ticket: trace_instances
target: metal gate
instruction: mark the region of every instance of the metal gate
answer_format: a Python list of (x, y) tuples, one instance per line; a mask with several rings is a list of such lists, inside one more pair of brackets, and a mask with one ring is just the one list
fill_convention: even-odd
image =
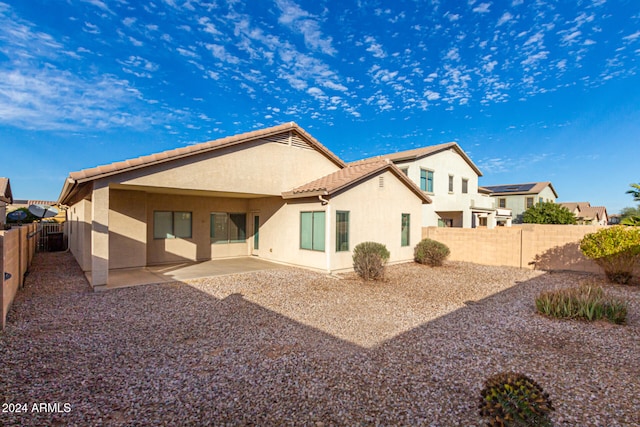
[(36, 250), (37, 252), (56, 251), (61, 251), (66, 249), (64, 230), (64, 223), (46, 222), (37, 223), (37, 231)]

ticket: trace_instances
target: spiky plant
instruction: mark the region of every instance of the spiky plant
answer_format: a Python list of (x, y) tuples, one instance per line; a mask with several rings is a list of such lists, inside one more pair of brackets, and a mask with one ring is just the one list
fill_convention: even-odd
[(548, 416), (550, 411), (554, 410), (549, 396), (535, 381), (523, 374), (512, 372), (502, 372), (488, 378), (482, 391), (479, 408), (481, 415), (488, 418), (487, 426), (496, 427), (509, 427), (513, 426), (524, 427), (534, 426), (547, 427), (553, 426)]

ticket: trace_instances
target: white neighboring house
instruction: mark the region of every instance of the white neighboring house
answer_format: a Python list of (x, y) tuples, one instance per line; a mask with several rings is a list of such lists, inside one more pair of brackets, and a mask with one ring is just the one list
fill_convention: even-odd
[(478, 179), (483, 174), (456, 142), (447, 143), (379, 156), (390, 160), (427, 194), (432, 201), (430, 205), (423, 205), (422, 226), (458, 227), (473, 228), (480, 226), (492, 228), (498, 225), (511, 225), (511, 212), (507, 209), (496, 209), (493, 201), (488, 192), (479, 192)]
[(491, 186), (482, 186), (490, 192), (491, 197), (495, 200), (495, 204), (497, 208), (504, 208), (511, 209), (514, 223), (522, 223), (522, 215), (524, 211), (538, 203), (543, 202), (555, 202), (558, 196), (551, 182), (534, 182), (530, 183), (497, 185)]
[(3, 227), (6, 222), (6, 208), (7, 204), (13, 203), (13, 198), (9, 178), (0, 177), (0, 227), (4, 228)]

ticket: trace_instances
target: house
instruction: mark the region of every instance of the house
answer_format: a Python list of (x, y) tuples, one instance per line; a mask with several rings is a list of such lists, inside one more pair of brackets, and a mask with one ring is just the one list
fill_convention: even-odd
[(608, 216), (609, 220), (608, 225), (617, 225), (621, 223), (622, 217), (620, 214), (612, 214)]
[(483, 186), (486, 190), (490, 192), (491, 197), (495, 200), (497, 208), (504, 208), (511, 209), (514, 223), (522, 223), (522, 215), (524, 211), (538, 203), (547, 202), (554, 202), (559, 197), (551, 182), (534, 182), (532, 183), (495, 185), (493, 186)]
[(563, 206), (575, 215), (577, 224), (584, 225), (609, 225), (609, 218), (607, 214), (606, 207), (602, 206), (591, 206), (589, 202), (564, 202), (558, 204)]
[(10, 182), (9, 178), (0, 177), (0, 228), (4, 228), (4, 224), (6, 223), (6, 216), (7, 212), (6, 208), (7, 204), (13, 203), (13, 197), (11, 189)]
[(58, 202), (68, 206), (67, 213), (69, 247), (95, 289), (105, 288), (109, 280), (109, 270), (149, 266), (159, 264), (254, 255), (267, 260), (329, 272), (352, 269), (352, 248), (362, 241), (375, 241), (385, 244), (391, 253), (390, 263), (413, 260), (413, 247), (421, 238), (420, 216), (423, 205), (431, 200), (390, 161), (381, 158), (347, 164), (293, 122), (277, 126), (116, 163), (71, 173), (64, 184)]
[(423, 205), (422, 218), (422, 226), (458, 227), (471, 228), (482, 226), (493, 228), (496, 224), (511, 225), (511, 212), (507, 209), (496, 209), (489, 194), (479, 191), (478, 178), (483, 174), (456, 142), (448, 143), (378, 156), (390, 160), (430, 197), (432, 203)]

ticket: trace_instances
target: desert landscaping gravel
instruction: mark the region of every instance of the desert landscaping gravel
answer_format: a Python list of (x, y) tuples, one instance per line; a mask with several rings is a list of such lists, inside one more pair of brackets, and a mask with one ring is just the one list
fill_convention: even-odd
[[(0, 425), (42, 426), (47, 425), (169, 425), (285, 425), (318, 426), (347, 425), (484, 426), (476, 407), (485, 378), (502, 370), (515, 370), (534, 378), (549, 394), (556, 410), (551, 415), (556, 426), (640, 426), (640, 283), (629, 286), (605, 285), (608, 292), (629, 301), (628, 325), (554, 320), (535, 314), (534, 299), (540, 291), (572, 286), (587, 281), (602, 281), (601, 277), (575, 273), (552, 273), (451, 262), (437, 269), (410, 263), (388, 267), (385, 282), (362, 282), (351, 273), (332, 277), (304, 270), (287, 268), (157, 285), (150, 285), (93, 293), (70, 253), (37, 254), (24, 288), (18, 293), (0, 340), (0, 390), (4, 404), (28, 404), (27, 412), (2, 412)], [(33, 410), (33, 403), (59, 404), (42, 411)]]

